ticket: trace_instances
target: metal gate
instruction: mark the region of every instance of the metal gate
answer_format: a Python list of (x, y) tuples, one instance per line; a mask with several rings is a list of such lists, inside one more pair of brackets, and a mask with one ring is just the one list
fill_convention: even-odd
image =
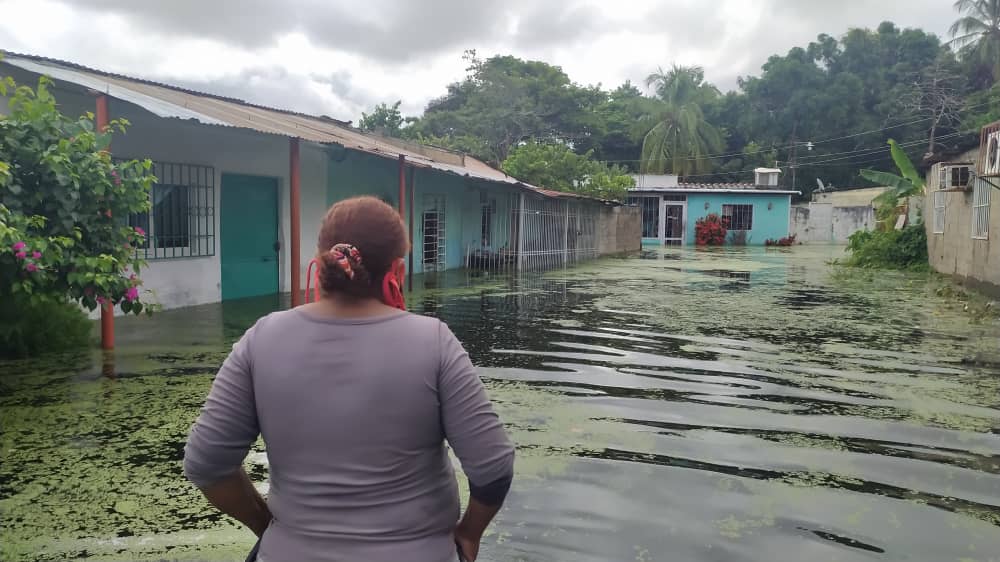
[(446, 269), (446, 242), (445, 219), (445, 197), (426, 195), (424, 199), (422, 222), (423, 241), (422, 246), (422, 262), (424, 271), (437, 271)]

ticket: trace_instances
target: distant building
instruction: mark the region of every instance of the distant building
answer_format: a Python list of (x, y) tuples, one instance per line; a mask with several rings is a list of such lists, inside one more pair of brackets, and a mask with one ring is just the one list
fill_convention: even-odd
[(629, 204), (639, 207), (642, 212), (642, 236), (644, 245), (692, 245), (695, 241), (695, 225), (697, 220), (713, 213), (729, 220), (729, 243), (762, 245), (769, 239), (779, 239), (790, 235), (791, 196), (801, 192), (780, 189), (778, 185), (779, 169), (757, 168), (754, 183), (700, 183), (680, 182), (677, 175), (635, 175), (636, 186), (629, 192)]
[(955, 277), (989, 294), (1000, 296), (1000, 121), (983, 128), (980, 147), (964, 154), (952, 161), (937, 163), (927, 173), (927, 195), (924, 201), (924, 221), (927, 232), (929, 263), (935, 270)]

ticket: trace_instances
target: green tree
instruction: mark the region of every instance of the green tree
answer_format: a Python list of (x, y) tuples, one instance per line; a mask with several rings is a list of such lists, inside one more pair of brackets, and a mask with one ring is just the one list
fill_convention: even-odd
[(429, 103), (421, 119), (413, 124), (414, 132), (418, 137), (437, 139), (458, 139), (464, 137), (474, 137), (483, 140), (483, 151), (474, 155), (496, 165), (504, 161), (512, 148), (521, 142), (530, 139), (558, 140), (565, 143), (586, 145), (594, 135), (594, 108), (606, 98), (606, 93), (597, 88), (582, 87), (572, 83), (561, 68), (540, 61), (525, 61), (512, 56), (497, 56), (484, 60), (477, 57), (474, 51), (468, 51), (465, 57), (469, 64), (466, 77), (463, 81), (449, 85), (446, 95)]
[(889, 189), (877, 197), (874, 202), (876, 206), (876, 215), (884, 228), (891, 229), (901, 200), (910, 196), (923, 194), (925, 189), (925, 181), (923, 176), (918, 172), (910, 159), (894, 140), (890, 138), (888, 142), (893, 161), (899, 171), (899, 175), (870, 169), (860, 169), (860, 176), (880, 186), (887, 186)]
[[(144, 262), (137, 257), (136, 249), (144, 240), (145, 233), (126, 224), (129, 215), (149, 211), (149, 187), (153, 181), (150, 160), (115, 162), (105, 150), (111, 143), (111, 130), (124, 132), (127, 121), (112, 121), (108, 131), (96, 131), (91, 113), (74, 120), (60, 113), (49, 89), (50, 81), (43, 76), (35, 90), (26, 86), (16, 87), (10, 102), (10, 115), (0, 117), (0, 301), (41, 305), (51, 302), (76, 302), (93, 311), (101, 301), (120, 306), (124, 312), (138, 313), (150, 307), (141, 301), (138, 274)], [(0, 97), (16, 86), (8, 77), (0, 88)]]
[(724, 141), (718, 130), (707, 122), (702, 107), (720, 95), (717, 89), (704, 81), (704, 70), (700, 67), (684, 67), (675, 65), (668, 71), (659, 70), (647, 77), (647, 85), (653, 86), (659, 97), (665, 104), (654, 119), (655, 123), (642, 140), (641, 169), (644, 173), (662, 173), (669, 172), (681, 175), (704, 173), (711, 170), (713, 165), (709, 155), (722, 150)]
[(515, 147), (501, 166), (504, 172), (520, 180), (543, 188), (589, 196), (607, 200), (624, 200), (630, 187), (634, 187), (634, 181), (624, 168), (617, 166), (610, 166), (592, 159), (592, 153), (577, 154), (564, 144), (537, 142), (528, 142)]
[(971, 46), (971, 50), (965, 51), (966, 55), (976, 59), (990, 70), (992, 81), (1000, 80), (1000, 0), (956, 0), (953, 7), (964, 15), (953, 23), (949, 30), (952, 37), (951, 43), (960, 49), (967, 46)]
[(402, 136), (402, 129), (405, 121), (400, 111), (401, 100), (397, 100), (394, 104), (390, 105), (383, 103), (376, 105), (371, 114), (362, 112), (362, 116), (358, 123), (358, 128), (363, 131), (370, 132), (377, 132), (386, 136), (398, 138)]

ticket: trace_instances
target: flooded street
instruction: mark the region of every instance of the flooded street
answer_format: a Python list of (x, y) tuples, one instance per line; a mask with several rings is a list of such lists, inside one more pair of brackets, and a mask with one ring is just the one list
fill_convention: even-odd
[[(508, 503), (484, 544), (481, 559), (497, 561), (837, 561), (894, 560), (986, 562), (1000, 560), (1000, 321), (969, 314), (950, 283), (929, 275), (843, 270), (827, 264), (842, 248), (799, 247), (789, 250), (648, 250), (640, 257), (609, 259), (526, 278), (451, 275), (409, 297), (411, 310), (444, 319), (466, 345), (518, 447), (517, 478)], [(281, 304), (266, 299), (201, 307), (118, 321), (118, 350), (112, 364), (95, 352), (43, 361), (0, 363), (2, 458), (0, 466), (0, 551), (2, 560), (243, 560), (252, 536), (214, 513), (181, 475), (182, 444), (229, 346), (256, 318)], [(261, 442), (251, 456), (252, 476), (266, 488), (266, 456)]]

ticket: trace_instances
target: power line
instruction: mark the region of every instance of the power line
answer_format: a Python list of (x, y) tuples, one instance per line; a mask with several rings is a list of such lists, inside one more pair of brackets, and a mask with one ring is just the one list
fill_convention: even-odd
[[(744, 155), (751, 155), (774, 150), (782, 150), (799, 146), (803, 146), (810, 142), (814, 145), (857, 137), (933, 120), (933, 116), (887, 126), (882, 128), (868, 130), (843, 136), (804, 142), (799, 142), (787, 145), (769, 147), (751, 151), (710, 154), (700, 156), (684, 157), (687, 161), (716, 159)], [(609, 164), (614, 163), (627, 163), (642, 162), (642, 159), (620, 159), (616, 160), (600, 160), (600, 162)], [(983, 106), (992, 105), (992, 100), (982, 103), (964, 107), (958, 113), (963, 113)], [(857, 152), (866, 151), (871, 149), (859, 149), (851, 152)], [(813, 156), (813, 158), (825, 157), (832, 154)]]

